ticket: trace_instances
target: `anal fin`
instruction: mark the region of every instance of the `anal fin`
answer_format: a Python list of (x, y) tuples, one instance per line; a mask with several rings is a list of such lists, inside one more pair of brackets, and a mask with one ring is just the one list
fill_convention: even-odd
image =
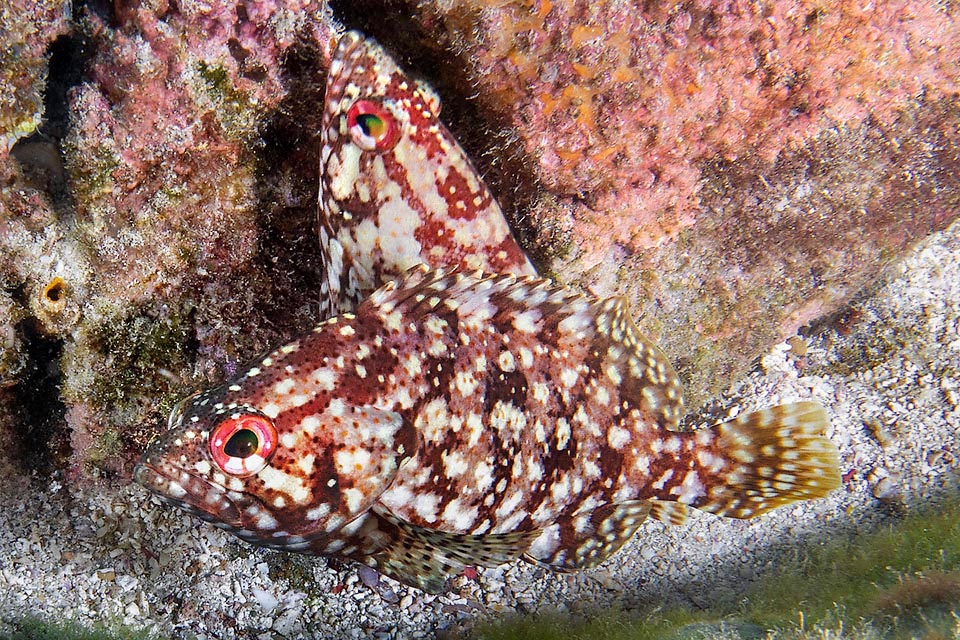
[(635, 500), (604, 505), (563, 517), (548, 528), (523, 557), (526, 561), (558, 571), (569, 572), (597, 566), (618, 550), (629, 540), (651, 512), (653, 502), (646, 500)]
[(677, 525), (681, 525), (685, 522), (689, 512), (688, 505), (679, 502), (651, 499), (651, 507), (650, 516), (657, 520), (666, 524)]
[(375, 506), (373, 513), (379, 520), (379, 529), (386, 539), (382, 547), (373, 555), (379, 571), (404, 583), (430, 593), (444, 592), (446, 579), (457, 576), (467, 566), (496, 566), (515, 560), (523, 554), (534, 540), (540, 536), (541, 531), (530, 531), (500, 534), (484, 534), (476, 535), (448, 533), (418, 526), (397, 517), (384, 508)]

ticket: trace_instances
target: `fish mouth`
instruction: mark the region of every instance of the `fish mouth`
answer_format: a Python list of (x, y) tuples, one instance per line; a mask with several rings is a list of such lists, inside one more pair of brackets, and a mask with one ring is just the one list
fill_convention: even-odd
[(261, 530), (252, 518), (243, 516), (245, 510), (267, 511), (263, 503), (254, 496), (231, 490), (178, 466), (149, 460), (145, 457), (134, 467), (134, 480), (153, 493), (161, 500), (234, 535), (251, 544), (279, 549), (302, 552), (314, 546), (318, 540), (325, 542), (328, 537), (327, 532), (322, 530), (314, 533), (292, 534), (282, 529)]
[(134, 468), (134, 478), (136, 482), (156, 495), (163, 501), (222, 528), (231, 529), (239, 529), (243, 527), (240, 507), (236, 502), (244, 496), (187, 470), (172, 465), (154, 462), (144, 458)]

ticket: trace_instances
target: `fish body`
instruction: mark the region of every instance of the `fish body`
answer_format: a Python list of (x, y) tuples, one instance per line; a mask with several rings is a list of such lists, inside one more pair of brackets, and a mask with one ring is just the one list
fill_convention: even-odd
[(352, 312), (335, 317), (257, 361), (220, 386), (185, 400), (171, 415), (169, 431), (148, 449), (136, 470), (136, 480), (165, 499), (255, 544), (360, 561), (408, 584), (434, 593), (443, 590), (446, 579), (470, 565), (495, 565), (519, 558), (562, 572), (594, 566), (622, 546), (647, 517), (680, 524), (689, 507), (737, 518), (750, 518), (787, 502), (823, 496), (839, 485), (837, 448), (822, 435), (828, 423), (823, 408), (807, 401), (748, 414), (709, 429), (679, 432), (682, 402), (679, 380), (663, 354), (637, 331), (621, 299), (600, 300), (533, 276), (471, 274), (418, 267), (373, 293)]
[(690, 508), (746, 519), (788, 502), (823, 496), (839, 485), (837, 450), (822, 434), (828, 425), (824, 409), (805, 401), (745, 415), (710, 429), (682, 433), (683, 398), (677, 375), (662, 353), (636, 330), (623, 299), (601, 300), (541, 279), (509, 231), (501, 210), (455, 140), (437, 118), (439, 101), (430, 89), (406, 76), (375, 42), (351, 31), (338, 44), (329, 69), (321, 155), (320, 236), (326, 274), (321, 293), (324, 323), (246, 367), (223, 384), (184, 399), (171, 413), (167, 431), (148, 449), (134, 471), (137, 481), (169, 502), (257, 545), (360, 561), (410, 585), (435, 593), (466, 566), (493, 566), (519, 558), (562, 572), (595, 566), (621, 547), (647, 517), (679, 525)]
[(461, 147), (439, 119), (440, 101), (433, 89), (405, 74), (377, 42), (351, 30), (340, 39), (329, 67), (322, 124), (321, 185), (319, 201), (320, 245), (326, 272), (321, 292), (322, 316), (352, 308), (379, 286), (421, 262), (436, 268), (454, 268), (520, 275), (537, 275), (534, 267), (515, 240), (499, 206)]

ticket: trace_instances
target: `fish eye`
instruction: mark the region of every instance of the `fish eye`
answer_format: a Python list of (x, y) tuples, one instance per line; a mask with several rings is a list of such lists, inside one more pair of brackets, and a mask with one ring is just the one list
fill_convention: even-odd
[(277, 432), (271, 420), (265, 416), (258, 414), (236, 414), (222, 421), (213, 431), (209, 440), (210, 452), (215, 463), (225, 472), (236, 477), (249, 477), (261, 471), (268, 463), (277, 445)]
[(379, 103), (368, 100), (358, 100), (352, 104), (347, 113), (347, 127), (352, 140), (362, 149), (368, 151), (383, 151), (391, 149), (396, 143), (399, 137), (398, 123), (392, 113)]

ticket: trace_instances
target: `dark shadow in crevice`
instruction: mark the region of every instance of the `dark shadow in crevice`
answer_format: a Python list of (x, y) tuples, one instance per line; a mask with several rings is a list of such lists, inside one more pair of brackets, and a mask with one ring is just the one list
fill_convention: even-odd
[(48, 195), (55, 211), (71, 210), (71, 199), (62, 146), (62, 142), (69, 132), (69, 90), (83, 82), (93, 51), (89, 39), (80, 33), (74, 32), (59, 37), (50, 44), (48, 52), (49, 60), (49, 70), (44, 96), (44, 111), (43, 120), (34, 133), (18, 141), (11, 150), (11, 154), (18, 162), (27, 185)]
[(61, 373), (59, 364), (63, 349), (63, 341), (46, 335), (35, 318), (28, 318), (16, 324), (18, 342), (26, 356), (24, 369), (20, 372), (14, 391), (6, 402), (6, 408), (11, 416), (14, 428), (9, 432), (15, 441), (6, 444), (12, 452), (11, 458), (25, 474), (36, 473), (44, 475), (65, 467), (71, 452), (69, 433), (65, 429), (66, 406), (60, 395)]
[[(117, 28), (121, 26), (121, 15), (123, 11), (134, 10), (138, 3), (117, 0), (72, 0), (72, 14), (79, 22), (85, 15), (95, 17), (111, 28)], [(172, 0), (168, 0), (168, 4), (171, 9), (175, 9), (176, 3)]]
[(258, 150), (257, 192), (260, 232), (257, 258), (270, 284), (270, 299), (264, 299), (258, 313), (275, 320), (271, 323), (279, 339), (307, 329), (318, 321), (320, 279), (322, 272), (317, 225), (317, 197), (319, 185), (320, 134), (326, 70), (318, 44), (304, 37), (285, 53), (282, 67), (287, 95), (260, 128), (262, 145)]
[(68, 95), (71, 89), (79, 85), (85, 80), (88, 66), (92, 59), (94, 51), (90, 41), (82, 32), (75, 31), (59, 37), (51, 43), (48, 53), (50, 62), (44, 100), (44, 114), (43, 121), (39, 128), (43, 135), (58, 141), (63, 139), (68, 134), (70, 105)]
[[(24, 368), (17, 377), (17, 382), (10, 388), (4, 403), (14, 426), (12, 430), (11, 458), (25, 474), (36, 473), (45, 476), (66, 466), (71, 453), (70, 434), (66, 426), (66, 406), (60, 394), (61, 378), (60, 362), (64, 345), (63, 340), (49, 335), (35, 316), (18, 322), (14, 329), (23, 353)], [(63, 217), (74, 209), (62, 147), (70, 126), (70, 90), (84, 80), (93, 53), (89, 38), (75, 31), (54, 39), (48, 49), (49, 65), (44, 97), (44, 114), (41, 123), (33, 134), (18, 141), (10, 152), (19, 165), (22, 175), (22, 185), (46, 195), (53, 210)], [(58, 303), (64, 294), (64, 284), (55, 279), (44, 293), (51, 305)], [(29, 309), (26, 291), (21, 288), (12, 294), (24, 308)], [(85, 3), (74, 2), (73, 16), (80, 15), (85, 9)]]

